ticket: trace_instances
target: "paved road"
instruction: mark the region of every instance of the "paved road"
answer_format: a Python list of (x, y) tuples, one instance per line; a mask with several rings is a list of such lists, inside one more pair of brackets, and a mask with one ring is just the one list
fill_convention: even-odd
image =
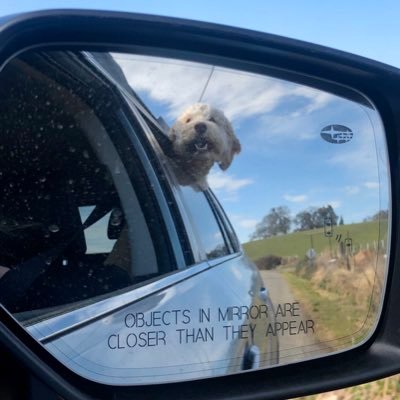
[(266, 287), (274, 304), (277, 322), (282, 323), (281, 327), (286, 329), (282, 329), (278, 332), (280, 347), (280, 359), (282, 363), (304, 360), (306, 358), (314, 357), (327, 352), (324, 345), (320, 344), (316, 334), (318, 329), (318, 321), (313, 320), (302, 310), (300, 301), (293, 294), (288, 284), (281, 274), (281, 273), (275, 270), (269, 271), (260, 271)]

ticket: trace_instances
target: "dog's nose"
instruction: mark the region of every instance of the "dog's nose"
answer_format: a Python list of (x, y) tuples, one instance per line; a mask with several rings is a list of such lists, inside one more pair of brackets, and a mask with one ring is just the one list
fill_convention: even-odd
[(194, 127), (194, 128), (196, 132), (197, 133), (201, 135), (201, 134), (205, 133), (207, 129), (207, 125), (205, 123), (201, 122), (202, 123), (197, 123)]

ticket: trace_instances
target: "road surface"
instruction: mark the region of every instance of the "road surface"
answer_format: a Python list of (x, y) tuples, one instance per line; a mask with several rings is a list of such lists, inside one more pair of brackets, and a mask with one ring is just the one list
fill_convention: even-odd
[(262, 277), (264, 281), (265, 286), (268, 290), (275, 308), (276, 320), (282, 324), (278, 327), (282, 329), (275, 331), (279, 338), (280, 356), (280, 362), (285, 363), (303, 360), (307, 358), (313, 358), (332, 351), (327, 345), (319, 342), (318, 335), (318, 321), (314, 321), (310, 316), (305, 313), (301, 305), (301, 301), (294, 296), (288, 284), (280, 272), (276, 270), (270, 270), (268, 271), (260, 271)]

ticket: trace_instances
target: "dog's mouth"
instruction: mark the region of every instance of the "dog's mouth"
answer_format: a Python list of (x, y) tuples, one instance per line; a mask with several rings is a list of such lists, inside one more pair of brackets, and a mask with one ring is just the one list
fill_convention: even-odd
[(198, 138), (187, 145), (187, 148), (190, 153), (195, 154), (201, 154), (211, 150), (212, 146), (208, 141), (206, 138)]
[(207, 143), (199, 144), (200, 143), (195, 143), (195, 147), (197, 151), (201, 152), (203, 151), (207, 151), (208, 149), (208, 143), (206, 142)]

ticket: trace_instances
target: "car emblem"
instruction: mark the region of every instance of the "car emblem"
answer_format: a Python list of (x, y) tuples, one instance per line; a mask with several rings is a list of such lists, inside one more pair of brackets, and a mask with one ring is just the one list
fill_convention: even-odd
[(341, 144), (349, 142), (353, 137), (353, 133), (351, 129), (345, 126), (341, 125), (328, 125), (321, 130), (321, 136), (326, 142), (337, 144)]

